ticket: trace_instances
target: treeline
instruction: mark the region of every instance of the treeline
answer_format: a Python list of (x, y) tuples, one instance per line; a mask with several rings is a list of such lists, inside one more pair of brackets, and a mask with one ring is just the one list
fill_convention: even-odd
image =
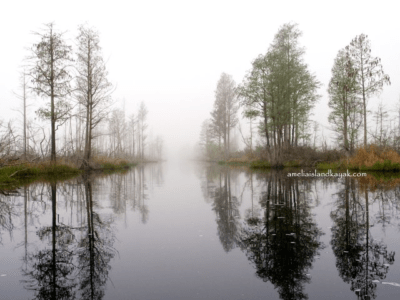
[[(282, 26), (278, 31), (267, 52), (258, 56), (252, 63), (252, 67), (245, 76), (241, 84), (236, 85), (231, 76), (223, 73), (217, 85), (213, 110), (209, 119), (204, 121), (200, 135), (200, 144), (203, 155), (209, 159), (228, 159), (231, 155), (229, 150), (231, 130), (238, 125), (240, 133), (246, 146), (246, 152), (253, 156), (253, 152), (257, 146), (259, 156), (277, 166), (283, 165), (285, 154), (301, 146), (317, 148), (318, 132), (320, 128), (318, 123), (310, 119), (315, 104), (321, 97), (318, 93), (321, 84), (304, 61), (305, 49), (298, 44), (302, 34), (297, 25), (289, 23)], [(351, 41), (349, 45), (339, 52), (332, 68), (332, 76), (328, 88), (330, 113), (329, 120), (336, 135), (336, 145), (347, 154), (352, 153), (357, 146), (367, 146), (368, 136), (372, 136), (374, 143), (398, 145), (400, 129), (392, 130), (392, 139), (387, 129), (388, 113), (381, 104), (374, 116), (377, 127), (373, 130), (367, 126), (368, 99), (382, 91), (384, 84), (390, 84), (390, 78), (383, 71), (380, 59), (372, 56), (370, 42), (366, 35), (362, 34)], [(238, 118), (239, 107), (243, 117), (249, 124), (251, 134), (244, 136)], [(326, 140), (321, 139), (321, 147), (327, 148)], [(359, 140), (363, 129), (363, 143)], [(256, 128), (260, 135), (255, 135)]]
[[(21, 73), (19, 89), (15, 95), (21, 102), (20, 111), (22, 115), (22, 135), (11, 120), (7, 123), (0, 121), (0, 154), (3, 158), (14, 156), (50, 158), (51, 162), (56, 163), (56, 157), (60, 155), (79, 158), (82, 167), (89, 167), (93, 155), (130, 158), (134, 160), (161, 159), (163, 143), (162, 138), (158, 136), (149, 141), (147, 119), (148, 111), (144, 103), (140, 104), (136, 113), (126, 116), (125, 109), (114, 108), (116, 101), (111, 97), (116, 87), (108, 80), (108, 73), (100, 44), (100, 36), (97, 30), (87, 25), (79, 25), (75, 52), (67, 42), (63, 33), (56, 30), (54, 24), (50, 22), (39, 32), (33, 33), (37, 38), (37, 42), (29, 47), (29, 55), (24, 61), (24, 67)], [(29, 119), (27, 111), (32, 102), (33, 94), (46, 99), (47, 103), (35, 111), (37, 118), (49, 124), (49, 128)]]

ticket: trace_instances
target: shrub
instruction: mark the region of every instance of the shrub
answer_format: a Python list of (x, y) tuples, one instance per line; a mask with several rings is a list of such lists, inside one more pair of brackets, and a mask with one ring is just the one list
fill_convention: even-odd
[(372, 145), (366, 148), (362, 148), (358, 149), (355, 155), (349, 159), (349, 163), (350, 167), (354, 169), (366, 170), (377, 171), (387, 171), (396, 172), (400, 171), (400, 155), (395, 151), (391, 149), (379, 149), (376, 145)]

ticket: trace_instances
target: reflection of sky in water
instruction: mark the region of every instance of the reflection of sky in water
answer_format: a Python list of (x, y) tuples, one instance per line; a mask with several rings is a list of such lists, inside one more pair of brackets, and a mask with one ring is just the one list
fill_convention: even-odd
[[(340, 213), (345, 184), (343, 180), (327, 181), (298, 180), (289, 184), (283, 176), (247, 172), (187, 163), (181, 164), (150, 164), (144, 167), (138, 167), (124, 174), (80, 179), (57, 184), (56, 249), (68, 251), (75, 266), (68, 276), (74, 282), (71, 289), (79, 300), (84, 289), (79, 281), (90, 273), (90, 245), (104, 250), (103, 266), (97, 264), (97, 291), (104, 291), (103, 299), (259, 299), (268, 294), (268, 299), (279, 299), (291, 294), (289, 291), (281, 291), (284, 279), (290, 277), (299, 279), (294, 287), (299, 288), (309, 299), (337, 299), (338, 294), (341, 298), (356, 299), (355, 291), (351, 291), (351, 283), (340, 277), (337, 266), (338, 260), (347, 261), (347, 254), (340, 256), (332, 250), (333, 232), (338, 225), (331, 213)], [(0, 286), (4, 299), (34, 298), (34, 291), (26, 290), (29, 276), (21, 276), (27, 270), (32, 269), (34, 264), (28, 260), (45, 249), (53, 253), (51, 186), (41, 183), (29, 186), (29, 197), (25, 208), (23, 187), (19, 190), (21, 196), (0, 198), (1, 228)], [(394, 190), (369, 192), (369, 242), (386, 246), (388, 252), (400, 250), (398, 238), (399, 216), (395, 206), (399, 204)], [(250, 218), (257, 223), (257, 229), (266, 224), (256, 219), (265, 219), (266, 200), (270, 194), (270, 202), (289, 203), (292, 198), (292, 206), (270, 206), (270, 235), (254, 236), (269, 257), (267, 260), (261, 259), (261, 265), (250, 259), (257, 251), (255, 247), (244, 247), (244, 231), (252, 226), (247, 226), (245, 220)], [(396, 260), (388, 263), (388, 270), (379, 280), (374, 291), (378, 299), (392, 299), (399, 292), (400, 269)], [(284, 271), (262, 267), (263, 260), (272, 265), (302, 273), (295, 276), (281, 274)], [(306, 232), (310, 228), (318, 233), (310, 240), (316, 243), (313, 251), (300, 245), (309, 245)], [(364, 193), (354, 188), (362, 208), (365, 210)], [(42, 241), (36, 233), (44, 228), (50, 229)], [(92, 208), (88, 210), (87, 203), (90, 195), (87, 183), (90, 183)], [(73, 233), (73, 237), (59, 232), (67, 229)], [(92, 234), (87, 224), (97, 231)], [(312, 255), (304, 260), (301, 255)]]

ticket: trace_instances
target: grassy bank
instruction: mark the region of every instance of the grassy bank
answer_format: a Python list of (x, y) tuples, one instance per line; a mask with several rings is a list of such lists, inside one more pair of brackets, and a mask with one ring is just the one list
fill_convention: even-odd
[[(63, 160), (59, 159), (61, 161), (54, 165), (49, 162), (40, 162), (34, 163), (28, 162), (24, 162), (17, 164), (0, 167), (0, 189), (11, 189), (39, 180), (62, 180), (71, 178), (85, 172), (77, 164), (71, 163), (67, 163)], [(99, 172), (110, 173), (126, 170), (136, 165), (135, 163), (132, 163), (125, 160), (117, 159), (99, 158), (97, 157), (93, 159), (90, 165), (90, 170), (94, 170)]]
[(137, 164), (135, 163), (124, 163), (123, 162), (116, 164), (108, 163), (102, 164), (99, 170), (105, 173), (111, 173), (123, 171), (127, 170), (130, 168), (135, 166)]
[[(280, 168), (315, 168), (319, 170), (349, 170), (363, 172), (387, 172), (396, 173), (400, 172), (400, 155), (392, 149), (381, 149), (373, 145), (366, 148), (360, 148), (351, 157), (346, 157), (337, 151), (331, 150), (324, 152), (313, 150), (306, 148), (298, 149), (294, 149), (290, 155), (286, 155), (287, 159)], [(219, 161), (218, 164), (232, 166), (245, 166), (254, 169), (267, 169), (276, 168), (267, 159), (263, 158), (245, 155), (241, 155), (225, 161)]]
[(297, 147), (292, 147), (288, 149), (283, 149), (280, 155), (280, 162), (278, 165), (277, 161), (270, 160), (273, 153), (264, 148), (259, 147), (255, 150), (251, 152), (247, 150), (239, 151), (231, 154), (231, 158), (218, 163), (231, 166), (245, 166), (254, 169), (271, 169), (294, 168), (315, 168), (318, 162), (333, 162), (341, 158), (341, 153), (337, 150), (326, 150), (322, 151), (306, 146), (299, 146)]
[(390, 172), (395, 173), (400, 172), (400, 156), (397, 152), (392, 149), (381, 149), (373, 145), (366, 148), (362, 148), (358, 149), (354, 155), (347, 158), (343, 158), (339, 161), (328, 163), (320, 163), (317, 165), (317, 169), (327, 170), (328, 169), (335, 169), (339, 170), (348, 169), (354, 171), (358, 171), (363, 172), (367, 171), (372, 172)]
[(382, 162), (378, 161), (371, 165), (364, 165), (366, 164), (356, 165), (352, 164), (345, 161), (341, 161), (330, 163), (321, 163), (317, 165), (317, 170), (347, 170), (363, 172), (369, 171), (370, 172), (396, 172), (394, 173), (400, 172), (400, 163), (395, 163), (390, 160), (385, 160)]
[(48, 163), (39, 163), (37, 164), (23, 163), (21, 164), (12, 166), (8, 166), (0, 168), (0, 187), (5, 189), (14, 188), (23, 185), (28, 184), (34, 181), (41, 179), (57, 179), (61, 180), (70, 178), (75, 176), (81, 173), (80, 169), (75, 168), (65, 165), (52, 165)]
[[(255, 160), (243, 161), (229, 160), (227, 161), (218, 161), (219, 166), (220, 165), (237, 166), (244, 166), (248, 167), (252, 169), (267, 169), (276, 168), (271, 165), (269, 161), (263, 160)], [(280, 167), (279, 168), (279, 169), (284, 168), (289, 168), (302, 167), (299, 161), (289, 161), (284, 163), (284, 166)]]
[[(218, 161), (219, 166), (220, 165), (237, 166), (244, 166), (248, 167), (252, 169), (266, 169), (277, 168), (272, 166), (270, 162), (266, 160), (247, 159), (236, 160), (238, 159), (231, 159), (227, 161)], [(292, 160), (284, 163), (283, 167), (279, 167), (279, 169), (284, 168), (290, 168), (303, 167), (299, 161), (297, 160)], [(306, 167), (308, 166), (303, 166)]]

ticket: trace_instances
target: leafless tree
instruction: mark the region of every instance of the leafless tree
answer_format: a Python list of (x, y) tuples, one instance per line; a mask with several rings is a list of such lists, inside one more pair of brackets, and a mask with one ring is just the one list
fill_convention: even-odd
[(124, 149), (123, 138), (124, 140), (124, 135), (126, 131), (126, 124), (123, 110), (116, 108), (111, 113), (109, 120), (110, 147), (110, 153), (115, 155), (119, 155), (123, 154)]
[(78, 70), (76, 93), (78, 101), (84, 107), (85, 113), (84, 118), (86, 122), (85, 127), (85, 144), (83, 161), (86, 167), (90, 161), (92, 149), (93, 129), (108, 115), (108, 111), (111, 104), (111, 94), (113, 90), (112, 84), (108, 81), (107, 77), (108, 73), (102, 57), (99, 36), (98, 32), (91, 28), (89, 28), (84, 24), (79, 27), (79, 34), (77, 38), (78, 43), (77, 64), (77, 72)]
[(129, 118), (129, 129), (132, 143), (131, 144), (131, 154), (134, 159), (135, 156), (135, 133), (137, 130), (137, 119), (136, 119), (134, 114), (131, 114)]
[(5, 125), (1, 119), (0, 122), (0, 156), (3, 157), (8, 157), (15, 154), (16, 150), (16, 144), (17, 140), (16, 129), (15, 129), (12, 121), (10, 121), (6, 124)]
[(144, 103), (145, 102), (141, 102), (138, 112), (138, 122), (139, 128), (138, 126), (139, 138), (139, 150), (140, 160), (144, 160), (145, 141), (147, 137), (145, 133), (146, 130), (148, 126), (146, 122), (148, 111)]
[(17, 110), (22, 114), (23, 122), (23, 155), (26, 160), (27, 151), (29, 147), (29, 145), (27, 145), (28, 141), (27, 134), (27, 112), (28, 84), (28, 77), (25, 72), (22, 72), (20, 78), (20, 85), (19, 87), (21, 94), (14, 92), (14, 94), (21, 102), (21, 110)]

